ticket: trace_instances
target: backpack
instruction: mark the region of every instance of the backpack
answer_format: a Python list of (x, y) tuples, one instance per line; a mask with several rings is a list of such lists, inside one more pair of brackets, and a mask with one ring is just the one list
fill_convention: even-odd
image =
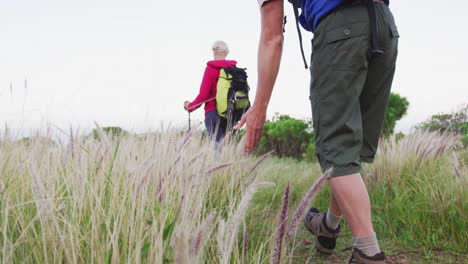
[(220, 117), (227, 120), (228, 127), (231, 127), (240, 120), (243, 114), (251, 106), (248, 94), (250, 89), (247, 80), (246, 68), (240, 68), (233, 66), (235, 67), (229, 67), (221, 68), (217, 84), (216, 103), (217, 112)]

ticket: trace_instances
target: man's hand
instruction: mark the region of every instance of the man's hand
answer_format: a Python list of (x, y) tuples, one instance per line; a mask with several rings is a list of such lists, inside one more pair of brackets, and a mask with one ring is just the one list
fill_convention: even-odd
[(189, 107), (188, 109), (190, 102), (186, 101), (184, 103), (184, 109), (188, 111)]
[(262, 135), (262, 132), (264, 125), (266, 117), (266, 108), (265, 110), (252, 106), (242, 117), (238, 124), (233, 129), (240, 129), (246, 123), (246, 131), (244, 149), (245, 153), (251, 153), (255, 149), (259, 142)]

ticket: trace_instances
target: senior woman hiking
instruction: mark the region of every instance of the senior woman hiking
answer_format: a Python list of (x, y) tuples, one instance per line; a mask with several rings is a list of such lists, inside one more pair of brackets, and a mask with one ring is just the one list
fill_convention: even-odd
[[(352, 232), (353, 247), (349, 263), (386, 263), (385, 253), (381, 252), (371, 220), (370, 199), (364, 182), (360, 174), (361, 162), (372, 162), (375, 155), (394, 74), (399, 34), (388, 6), (388, 1), (373, 0), (295, 0), (295, 6), (301, 8), (302, 13), (298, 20), (304, 28), (314, 33), (310, 72), (311, 76), (310, 93), (314, 127), (316, 134), (316, 153), (323, 171), (333, 167), (329, 181), (331, 193), (328, 211), (322, 212), (315, 208), (311, 208), (304, 218), (305, 227), (316, 237), (315, 246), (319, 252), (330, 254), (335, 252), (336, 240), (340, 231), (340, 220), (344, 214)], [(279, 69), (283, 45), (283, 0), (259, 0), (261, 12), (261, 33), (258, 51), (258, 80), (256, 96), (253, 105), (244, 115), (236, 127), (237, 129), (246, 124), (245, 151), (250, 152), (255, 148), (261, 136), (266, 116), (267, 108)]]
[(184, 103), (184, 109), (190, 112), (195, 110), (204, 104), (205, 116), (205, 125), (210, 139), (220, 142), (226, 133), (227, 123), (225, 119), (220, 118), (217, 112), (215, 99), (217, 90), (217, 83), (221, 68), (236, 66), (237, 62), (233, 60), (226, 60), (226, 58), (229, 53), (229, 49), (226, 43), (222, 41), (217, 41), (213, 44), (212, 48), (214, 60), (208, 61), (205, 70), (200, 88), (199, 93), (192, 102), (186, 101)]

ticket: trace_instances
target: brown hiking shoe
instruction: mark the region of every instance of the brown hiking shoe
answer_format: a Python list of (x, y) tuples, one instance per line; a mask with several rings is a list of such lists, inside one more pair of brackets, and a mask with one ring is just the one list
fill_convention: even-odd
[(314, 245), (317, 251), (321, 253), (330, 255), (335, 253), (336, 240), (340, 231), (340, 226), (335, 230), (330, 229), (326, 225), (326, 213), (321, 213), (318, 209), (314, 208), (310, 208), (304, 218), (304, 223), (306, 227), (316, 238)]
[(387, 264), (386, 256), (385, 256), (384, 252), (381, 252), (373, 256), (368, 256), (363, 253), (363, 252), (356, 248), (354, 248), (351, 256), (349, 260), (348, 264)]

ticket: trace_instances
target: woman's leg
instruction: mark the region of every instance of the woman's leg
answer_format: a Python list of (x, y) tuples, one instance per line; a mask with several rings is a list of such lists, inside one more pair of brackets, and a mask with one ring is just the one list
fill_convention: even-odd
[(212, 141), (214, 138), (214, 136), (217, 130), (216, 129), (218, 121), (218, 115), (216, 111), (216, 109), (205, 114), (205, 124), (207, 131), (208, 136)]

